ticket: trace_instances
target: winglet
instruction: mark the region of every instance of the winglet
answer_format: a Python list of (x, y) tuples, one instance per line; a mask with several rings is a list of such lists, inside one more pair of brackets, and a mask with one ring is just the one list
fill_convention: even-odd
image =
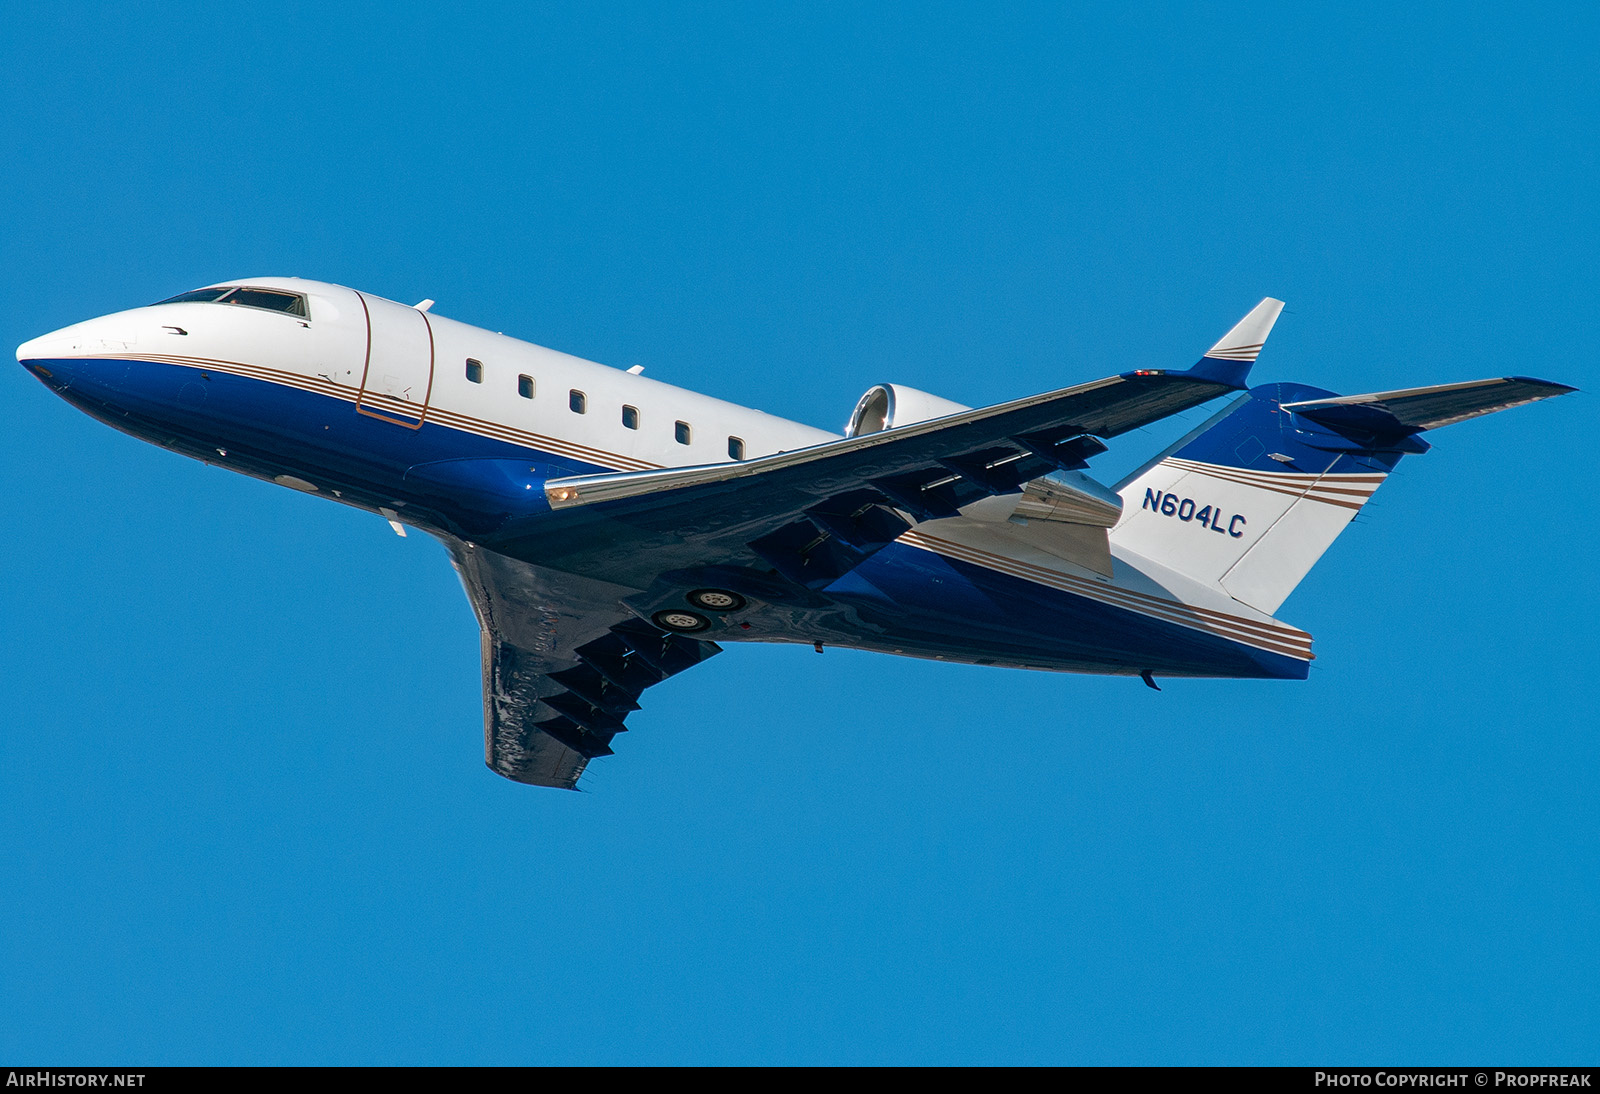
[(1284, 302), (1270, 297), (1264, 299), (1215, 344), (1187, 374), (1203, 379), (1214, 380), (1239, 389), (1246, 388), (1248, 374), (1284, 306)]

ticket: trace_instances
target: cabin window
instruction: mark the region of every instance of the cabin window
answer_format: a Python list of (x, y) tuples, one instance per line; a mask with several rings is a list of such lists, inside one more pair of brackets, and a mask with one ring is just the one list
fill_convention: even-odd
[(483, 380), (483, 366), (481, 362), (475, 359), (468, 358), (465, 362), (465, 374), (468, 381), (477, 384), (481, 384)]
[(526, 375), (520, 375), (518, 378), (518, 394), (525, 399), (533, 399), (535, 395), (535, 383), (533, 377)]
[(679, 420), (675, 424), (675, 438), (678, 444), (687, 445), (691, 444), (692, 436), (691, 428), (688, 423)]
[(745, 444), (742, 439), (734, 436), (729, 436), (727, 450), (730, 458), (736, 460), (743, 460), (745, 457)]
[(578, 414), (582, 414), (586, 413), (586, 397), (585, 393), (576, 389), (569, 390), (569, 407), (571, 411)]
[(639, 412), (637, 408), (632, 406), (623, 405), (621, 415), (622, 424), (627, 428), (631, 430), (637, 430), (639, 426)]

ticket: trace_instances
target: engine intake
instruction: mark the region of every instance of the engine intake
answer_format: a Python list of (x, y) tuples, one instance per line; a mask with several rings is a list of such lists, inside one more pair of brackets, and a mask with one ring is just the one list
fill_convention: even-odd
[(858, 402), (846, 427), (845, 437), (857, 437), (954, 414), (972, 408), (913, 388), (895, 384), (880, 384), (869, 389)]

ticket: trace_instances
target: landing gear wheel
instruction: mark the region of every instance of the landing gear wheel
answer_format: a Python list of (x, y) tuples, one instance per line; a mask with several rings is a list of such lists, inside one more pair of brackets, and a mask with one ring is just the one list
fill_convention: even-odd
[(734, 592), (717, 589), (700, 589), (687, 594), (686, 599), (690, 604), (703, 609), (720, 613), (736, 611), (746, 606), (747, 601), (744, 597)]
[(695, 612), (678, 609), (670, 609), (657, 612), (651, 617), (656, 624), (666, 630), (684, 634), (695, 633), (708, 629), (711, 625), (710, 619)]

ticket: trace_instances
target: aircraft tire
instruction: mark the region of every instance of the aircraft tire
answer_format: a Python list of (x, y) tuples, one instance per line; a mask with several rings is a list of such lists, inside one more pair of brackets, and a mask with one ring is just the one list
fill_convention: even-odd
[(696, 633), (709, 629), (712, 623), (708, 618), (696, 612), (680, 609), (668, 609), (654, 613), (652, 620), (659, 626), (668, 631), (686, 634)]
[(730, 591), (719, 589), (699, 589), (686, 594), (686, 601), (696, 607), (705, 610), (721, 613), (733, 612), (744, 608), (748, 602), (743, 596)]

